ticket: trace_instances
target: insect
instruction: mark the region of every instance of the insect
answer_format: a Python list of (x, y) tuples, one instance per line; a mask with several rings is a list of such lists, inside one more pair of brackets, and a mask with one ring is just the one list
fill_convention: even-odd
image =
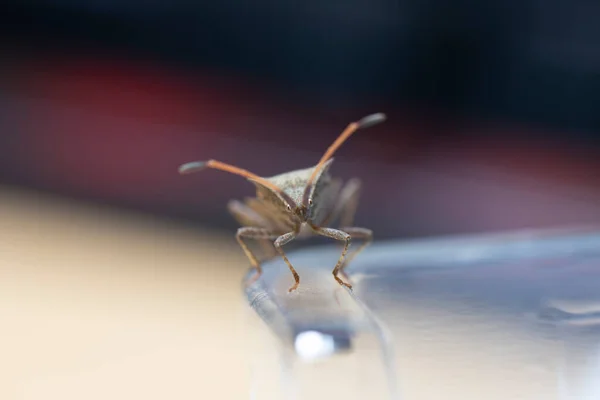
[[(321, 235), (343, 242), (344, 247), (332, 273), (338, 283), (351, 289), (351, 285), (339, 278), (340, 272), (348, 281), (344, 268), (352, 259), (372, 242), (373, 235), (371, 230), (352, 226), (357, 205), (361, 184), (358, 179), (351, 179), (343, 186), (341, 180), (330, 176), (329, 172), (335, 151), (357, 130), (367, 128), (385, 121), (386, 117), (383, 113), (376, 113), (349, 124), (346, 128), (330, 146), (317, 164), (313, 167), (293, 171), (269, 177), (262, 177), (241, 168), (215, 160), (189, 162), (180, 166), (178, 171), (182, 174), (188, 174), (210, 168), (241, 176), (254, 184), (256, 188), (256, 197), (246, 198), (244, 202), (231, 199), (227, 208), (242, 226), (237, 230), (236, 239), (257, 272), (251, 282), (259, 278), (262, 273), (261, 265), (254, 253), (250, 249), (246, 241), (250, 239), (258, 240), (267, 245), (271, 243), (290, 269), (295, 281), (289, 292), (296, 290), (300, 282), (299, 276), (283, 250), (283, 246), (295, 239), (313, 234)], [(363, 244), (347, 257), (352, 239), (363, 239)], [(341, 229), (327, 227), (339, 218)]]

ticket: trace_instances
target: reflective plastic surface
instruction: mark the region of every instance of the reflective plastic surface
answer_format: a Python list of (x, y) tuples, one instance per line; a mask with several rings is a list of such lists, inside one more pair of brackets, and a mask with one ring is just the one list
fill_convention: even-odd
[[(254, 330), (265, 328), (259, 342), (273, 351), (272, 362), (262, 359), (280, 376), (278, 398), (329, 398), (336, 393), (344, 398), (461, 399), (600, 399), (600, 238), (600, 232), (592, 229), (566, 229), (550, 231), (525, 231), (505, 234), (381, 243), (371, 246), (347, 268), (355, 288), (352, 293), (336, 284), (329, 272), (339, 254), (338, 246), (313, 248), (289, 254), (301, 277), (301, 285), (296, 293), (286, 292), (293, 280), (285, 264), (277, 259), (265, 265), (265, 273), (256, 283), (246, 289), (247, 298), (262, 322), (255, 321)], [(255, 392), (255, 399), (269, 398)], [(266, 354), (257, 349), (256, 357)]]

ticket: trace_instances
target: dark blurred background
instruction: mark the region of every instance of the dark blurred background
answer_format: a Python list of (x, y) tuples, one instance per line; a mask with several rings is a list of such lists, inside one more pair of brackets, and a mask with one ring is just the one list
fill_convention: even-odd
[(503, 2), (363, 0), (290, 2), (232, 0), (203, 2), (110, 1), (5, 1), (0, 8), (1, 55), (0, 72), (0, 180), (5, 184), (232, 231), (236, 225), (224, 208), (228, 199), (252, 194), (252, 187), (240, 179), (213, 171), (191, 177), (178, 176), (177, 165), (191, 160), (213, 158), (239, 165), (264, 176), (312, 165), (348, 122), (376, 111), (388, 113), (388, 123), (354, 136), (339, 152), (332, 172), (346, 178), (356, 175), (366, 182), (356, 224), (373, 228), (378, 237), (402, 237), (600, 222), (600, 23), (599, 1), (533, 0)]

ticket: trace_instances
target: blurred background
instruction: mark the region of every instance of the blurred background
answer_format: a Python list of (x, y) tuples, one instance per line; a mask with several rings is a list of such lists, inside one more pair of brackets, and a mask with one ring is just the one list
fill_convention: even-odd
[[(237, 223), (226, 213), (226, 200), (252, 195), (252, 186), (240, 178), (214, 171), (187, 177), (176, 174), (179, 163), (212, 157), (266, 176), (313, 165), (348, 122), (380, 110), (388, 115), (387, 123), (357, 134), (339, 150), (331, 172), (344, 178), (359, 177), (365, 184), (356, 224), (373, 229), (378, 239), (402, 238), (600, 223), (600, 24), (600, 3), (595, 1), (537, 0), (495, 2), (366, 0), (287, 2), (229, 0), (216, 2), (6, 0), (0, 7), (0, 207), (4, 229), (1, 234), (0, 326), (6, 339), (2, 349), (0, 396), (6, 399), (163, 397), (177, 387), (178, 398), (194, 398), (210, 389), (224, 398), (239, 398), (247, 393), (242, 336), (235, 326), (241, 276), (247, 262), (233, 238)], [(242, 383), (231, 386), (212, 378), (228, 375)]]

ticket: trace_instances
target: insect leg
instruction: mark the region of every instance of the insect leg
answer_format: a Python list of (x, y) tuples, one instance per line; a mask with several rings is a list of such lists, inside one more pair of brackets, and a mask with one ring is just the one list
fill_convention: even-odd
[(342, 231), (349, 233), (353, 239), (363, 239), (364, 241), (358, 248), (347, 257), (340, 271), (343, 275), (347, 277), (344, 270), (349, 263), (361, 252), (372, 242), (373, 238), (373, 233), (370, 229), (355, 227), (344, 227)]
[(252, 278), (251, 283), (258, 279), (262, 273), (262, 269), (258, 260), (249, 248), (243, 239), (272, 239), (275, 237), (271, 231), (267, 229), (254, 227), (242, 227), (237, 230), (236, 238), (246, 255), (250, 261), (251, 265), (258, 271), (254, 278)]
[[(272, 228), (269, 222), (267, 221), (253, 209), (247, 205), (237, 200), (232, 200), (228, 203), (227, 207), (229, 211), (241, 226), (246, 226), (264, 228)], [(267, 259), (274, 257), (277, 253), (270, 238), (259, 239), (259, 243)]]
[(337, 240), (344, 242), (344, 247), (335, 267), (332, 272), (333, 276), (339, 284), (347, 287), (351, 289), (353, 287), (349, 284), (344, 282), (338, 277), (338, 273), (344, 264), (345, 257), (348, 250), (350, 246), (351, 239), (351, 235), (343, 231), (335, 229), (329, 228), (324, 228), (313, 226), (311, 227), (317, 234), (331, 238)]
[(295, 284), (289, 289), (289, 292), (296, 290), (298, 286), (300, 281), (299, 276), (290, 262), (282, 248), (282, 246), (290, 242), (297, 236), (297, 232), (290, 232), (280, 236), (275, 240), (274, 245), (277, 250), (288, 266), (293, 275), (295, 280)]

